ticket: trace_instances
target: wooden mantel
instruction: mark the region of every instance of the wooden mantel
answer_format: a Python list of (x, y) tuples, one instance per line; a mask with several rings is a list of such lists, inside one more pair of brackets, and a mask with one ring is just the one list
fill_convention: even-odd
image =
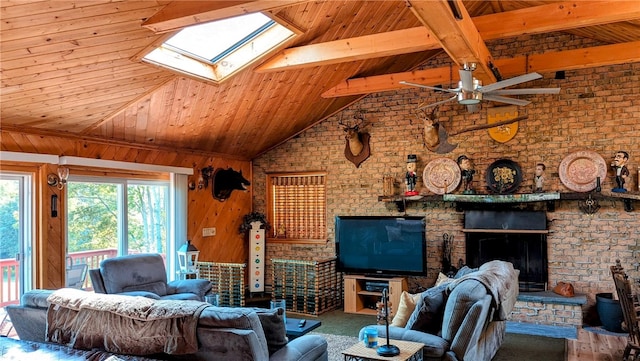
[(431, 194), (406, 197), (404, 195), (384, 196), (379, 196), (378, 201), (395, 203), (400, 211), (404, 211), (407, 203), (424, 202), (446, 202), (467, 203), (490, 204), (511, 204), (541, 202), (547, 202), (548, 208), (554, 209), (552, 205), (554, 201), (571, 200), (585, 200), (590, 197), (596, 200), (615, 198), (622, 199), (625, 204), (625, 210), (630, 211), (634, 209), (631, 206), (632, 200), (640, 200), (640, 192), (630, 192), (618, 193), (604, 190), (600, 192), (568, 192), (562, 193), (558, 192), (538, 193), (500, 194), (447, 194), (441, 195)]

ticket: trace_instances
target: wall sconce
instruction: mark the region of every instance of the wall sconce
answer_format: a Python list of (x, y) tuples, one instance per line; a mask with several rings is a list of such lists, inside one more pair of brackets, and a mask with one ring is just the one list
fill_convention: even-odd
[(196, 185), (194, 181), (193, 180), (189, 180), (188, 185), (188, 189), (190, 190), (194, 190), (196, 189)]
[(67, 182), (67, 181), (69, 174), (69, 169), (65, 167), (58, 167), (58, 176), (59, 178), (58, 189), (62, 190)]
[(59, 183), (59, 179), (57, 175), (52, 173), (49, 173), (47, 177), (47, 184), (50, 186), (57, 186)]

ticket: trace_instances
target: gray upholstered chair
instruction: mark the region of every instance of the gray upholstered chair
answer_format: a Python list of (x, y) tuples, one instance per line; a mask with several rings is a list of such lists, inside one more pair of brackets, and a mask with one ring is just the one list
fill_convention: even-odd
[(95, 293), (116, 294), (121, 294), (135, 296), (142, 296), (157, 299), (195, 300), (204, 301), (205, 294), (211, 290), (211, 284), (208, 280), (196, 279), (179, 280), (168, 282), (163, 257), (159, 254), (134, 254), (106, 259), (101, 262), (99, 268), (88, 270)]

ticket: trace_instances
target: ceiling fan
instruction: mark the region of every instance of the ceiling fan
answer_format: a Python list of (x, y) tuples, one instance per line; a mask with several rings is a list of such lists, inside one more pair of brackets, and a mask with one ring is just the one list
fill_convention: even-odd
[(464, 68), (459, 70), (460, 78), (457, 88), (447, 89), (403, 81), (400, 81), (401, 84), (456, 94), (448, 99), (424, 105), (420, 105), (418, 109), (435, 106), (455, 100), (460, 104), (465, 105), (470, 112), (478, 111), (478, 104), (483, 100), (493, 101), (521, 106), (528, 105), (531, 101), (503, 96), (507, 95), (549, 94), (558, 94), (561, 88), (536, 88), (514, 89), (502, 89), (504, 88), (533, 80), (543, 78), (539, 73), (530, 73), (515, 77), (499, 81), (495, 83), (483, 86), (480, 80), (473, 77), (472, 72), (476, 69), (476, 64), (465, 64)]

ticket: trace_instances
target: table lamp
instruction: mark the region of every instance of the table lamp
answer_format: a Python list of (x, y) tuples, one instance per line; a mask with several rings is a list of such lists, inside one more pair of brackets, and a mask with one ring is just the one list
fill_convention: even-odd
[(377, 348), (377, 354), (381, 356), (389, 357), (399, 355), (400, 351), (398, 347), (390, 344), (389, 335), (389, 329), (388, 312), (389, 314), (387, 299), (387, 289), (385, 288), (382, 293), (383, 302), (384, 306), (384, 316), (386, 328), (386, 345), (382, 345)]

